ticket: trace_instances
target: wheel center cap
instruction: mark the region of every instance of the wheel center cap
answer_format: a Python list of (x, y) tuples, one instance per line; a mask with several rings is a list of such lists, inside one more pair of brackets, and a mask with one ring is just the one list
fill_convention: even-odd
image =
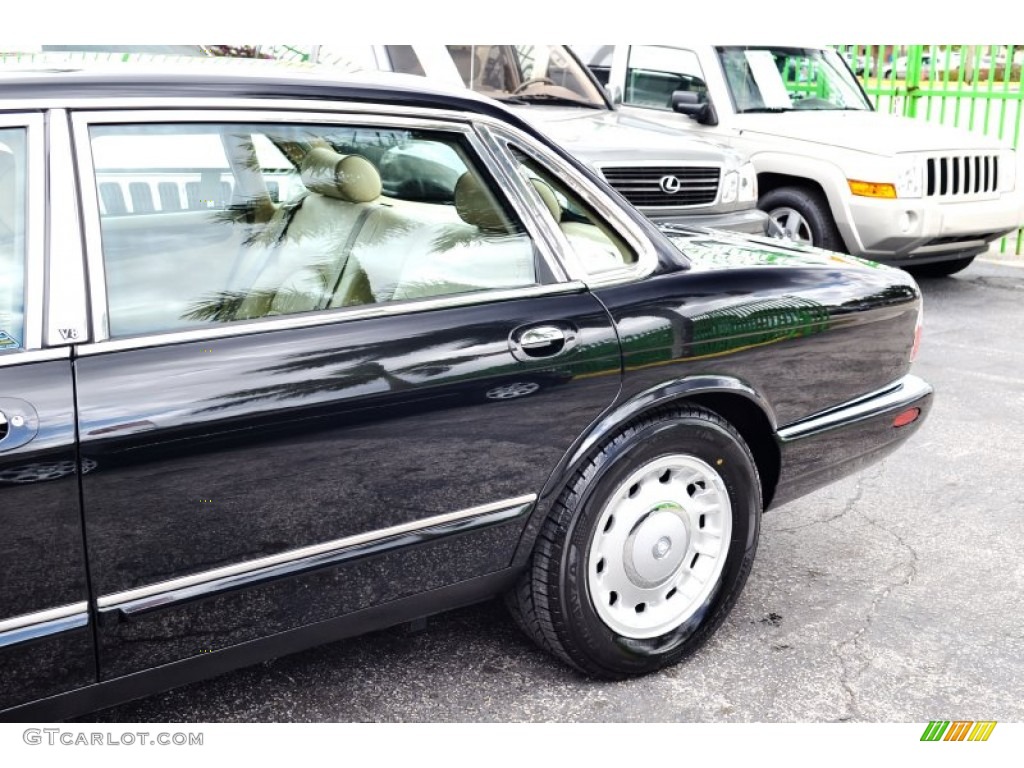
[(628, 577), (636, 586), (646, 589), (657, 587), (676, 573), (689, 547), (690, 535), (688, 518), (681, 506), (673, 502), (664, 502), (657, 505), (639, 520), (626, 540), (623, 555), (623, 564)]
[(672, 542), (670, 538), (666, 536), (663, 536), (656, 541), (652, 551), (654, 558), (659, 560), (662, 559), (668, 555), (672, 546)]

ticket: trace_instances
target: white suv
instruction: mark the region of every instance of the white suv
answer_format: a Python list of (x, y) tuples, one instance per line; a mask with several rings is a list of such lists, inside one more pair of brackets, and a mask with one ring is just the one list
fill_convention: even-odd
[(758, 173), (759, 206), (772, 217), (776, 233), (819, 246), (915, 269), (920, 274), (949, 275), (964, 268), (993, 241), (1024, 224), (1024, 196), (1017, 152), (1007, 144), (968, 131), (877, 113), (846, 63), (832, 49), (771, 46), (678, 46), (579, 46), (575, 48), (625, 111), (695, 132), (749, 153)]

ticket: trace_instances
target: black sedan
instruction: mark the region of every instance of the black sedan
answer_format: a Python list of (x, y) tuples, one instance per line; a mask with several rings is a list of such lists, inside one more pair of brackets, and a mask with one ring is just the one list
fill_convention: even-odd
[(932, 389), (909, 372), (920, 329), (921, 296), (907, 274), (849, 257), (702, 230), (658, 230), (591, 172), (500, 106), (465, 92), (433, 91), (414, 78), (337, 80), (334, 74), (213, 63), (181, 70), (7, 72), (0, 79), (0, 716), (13, 720), (64, 717), (288, 652), (504, 594), (516, 622), (543, 647), (586, 674), (610, 679), (649, 672), (688, 656), (722, 624), (752, 569), (761, 513), (877, 460), (912, 435), (927, 413)]

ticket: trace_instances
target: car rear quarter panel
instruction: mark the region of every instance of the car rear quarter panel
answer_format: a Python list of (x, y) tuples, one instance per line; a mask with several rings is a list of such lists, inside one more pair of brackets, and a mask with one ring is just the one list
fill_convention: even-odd
[[(839, 255), (787, 253), (779, 245), (772, 250), (714, 242), (690, 249), (695, 258), (691, 269), (671, 268), (639, 281), (595, 290), (613, 317), (623, 350), (624, 370), (623, 390), (614, 407), (580, 438), (552, 474), (517, 552), (516, 564), (525, 563), (544, 515), (583, 460), (632, 419), (658, 406), (686, 399), (720, 411), (726, 402), (731, 404), (724, 416), (732, 421), (754, 450), (763, 484), (766, 507), (771, 503), (780, 478), (804, 475), (802, 467), (788, 466), (776, 433), (783, 427), (888, 386), (908, 372), (921, 295), (911, 277), (904, 272)], [(663, 265), (673, 259), (670, 249), (661, 251)]]
[[(731, 403), (723, 413), (751, 443), (762, 477), (766, 506), (772, 503), (778, 489), (780, 503), (821, 484), (809, 484), (799, 493), (790, 480), (805, 474), (807, 456), (779, 445), (778, 430), (846, 402), (887, 387), (908, 372), (921, 295), (911, 277), (895, 269), (865, 265), (842, 255), (808, 258), (780, 256), (774, 264), (747, 259), (746, 266), (727, 266), (745, 261), (727, 247), (720, 251), (720, 269), (703, 252), (690, 271), (677, 271), (598, 291), (617, 324), (624, 355), (624, 384), (617, 411), (626, 420), (653, 406), (686, 397), (718, 410)], [(846, 463), (848, 457), (840, 450), (833, 457)], [(716, 391), (732, 399), (715, 398)]]
[(889, 384), (908, 371), (920, 298), (913, 280), (896, 270), (848, 265), (845, 260), (830, 264), (792, 266), (750, 266), (734, 269), (681, 271), (598, 291), (615, 320), (623, 346), (625, 377), (622, 400), (627, 400), (663, 382), (695, 376), (723, 376), (738, 380), (757, 393), (770, 409), (769, 417), (777, 429)]

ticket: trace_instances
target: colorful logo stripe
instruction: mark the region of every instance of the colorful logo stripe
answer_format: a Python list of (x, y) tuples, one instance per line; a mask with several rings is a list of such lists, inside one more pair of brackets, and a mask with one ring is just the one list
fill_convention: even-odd
[(987, 741), (998, 721), (978, 721), (968, 737), (968, 741)]
[(998, 721), (930, 721), (920, 739), (922, 741), (987, 741)]

